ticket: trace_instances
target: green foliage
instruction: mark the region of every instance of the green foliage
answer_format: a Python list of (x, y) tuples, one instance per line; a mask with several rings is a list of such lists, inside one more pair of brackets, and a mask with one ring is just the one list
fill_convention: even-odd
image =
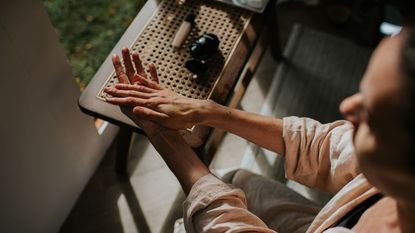
[(95, 73), (139, 11), (144, 4), (146, 0), (42, 0), (49, 14), (49, 16), (56, 30), (70, 63), (74, 75), (76, 80), (82, 89), (88, 83)]

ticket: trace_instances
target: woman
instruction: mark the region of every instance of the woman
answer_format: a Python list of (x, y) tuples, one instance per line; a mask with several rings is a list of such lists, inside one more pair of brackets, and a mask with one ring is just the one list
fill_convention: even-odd
[[(150, 64), (151, 81), (147, 79), (138, 54), (133, 54), (131, 59), (128, 49), (123, 49), (123, 58), (126, 69), (125, 73), (117, 55), (113, 55), (113, 61), (120, 84), (106, 90), (111, 96), (107, 101), (118, 106), (146, 132), (150, 140), (178, 179), (188, 197), (184, 205), (184, 219), (187, 232), (288, 232), (415, 232), (415, 155), (414, 150), (415, 120), (415, 33), (413, 27), (405, 27), (400, 34), (383, 40), (373, 54), (361, 83), (359, 93), (344, 100), (339, 108), (347, 120), (323, 125), (311, 119), (292, 117), (276, 119), (228, 108), (206, 100), (189, 99), (178, 95), (158, 85), (156, 68)], [(243, 171), (233, 175), (229, 180), (234, 184), (232, 188), (212, 175), (176, 131), (197, 124), (203, 124), (228, 131), (284, 156), (287, 177), (314, 188), (337, 194), (321, 209), (297, 196), (283, 186)]]

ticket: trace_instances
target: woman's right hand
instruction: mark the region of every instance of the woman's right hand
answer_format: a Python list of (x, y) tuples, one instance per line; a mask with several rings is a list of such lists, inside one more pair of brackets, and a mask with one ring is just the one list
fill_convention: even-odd
[[(184, 129), (191, 128), (192, 126), (202, 122), (203, 114), (209, 102), (205, 100), (200, 100), (188, 98), (180, 95), (154, 82), (139, 75), (135, 75), (134, 82), (139, 85), (133, 85), (124, 83), (120, 83), (111, 88), (106, 88), (105, 91), (113, 97), (107, 100), (108, 102), (123, 106), (133, 106), (133, 113), (138, 117), (153, 121), (165, 127), (173, 129)], [(154, 73), (156, 68), (150, 70)]]

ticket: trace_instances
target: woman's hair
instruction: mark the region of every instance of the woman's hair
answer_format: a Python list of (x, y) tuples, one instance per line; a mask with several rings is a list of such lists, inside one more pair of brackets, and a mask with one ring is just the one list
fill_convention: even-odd
[(402, 73), (404, 77), (407, 84), (406, 88), (408, 101), (406, 108), (407, 110), (405, 122), (406, 124), (408, 134), (410, 138), (410, 147), (408, 152), (410, 163), (408, 163), (410, 171), (412, 171), (415, 175), (415, 22), (415, 18), (413, 14), (406, 18), (404, 29), (406, 32), (406, 37), (404, 40), (402, 48), (401, 65)]

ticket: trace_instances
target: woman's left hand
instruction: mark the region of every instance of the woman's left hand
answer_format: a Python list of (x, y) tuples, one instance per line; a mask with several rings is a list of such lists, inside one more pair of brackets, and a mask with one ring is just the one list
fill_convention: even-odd
[[(121, 63), (119, 56), (115, 54), (112, 56), (112, 60), (119, 83), (126, 85), (130, 83), (138, 87), (139, 87), (139, 79), (147, 79), (147, 76), (143, 67), (140, 59), (138, 53), (133, 53), (131, 57), (129, 48), (123, 48), (122, 52), (124, 67)], [(122, 105), (115, 101), (118, 97), (107, 97), (106, 101), (110, 103), (115, 104), (120, 106), (122, 112), (126, 115), (148, 134), (154, 134), (159, 132), (165, 128), (151, 121), (139, 117), (133, 113), (134, 104), (132, 100), (129, 104), (122, 104)], [(151, 80), (148, 80), (149, 83), (158, 84), (158, 79), (156, 69), (154, 65), (150, 63), (149, 67)], [(133, 100), (133, 97), (129, 98)], [(108, 88), (105, 91), (107, 92)]]

